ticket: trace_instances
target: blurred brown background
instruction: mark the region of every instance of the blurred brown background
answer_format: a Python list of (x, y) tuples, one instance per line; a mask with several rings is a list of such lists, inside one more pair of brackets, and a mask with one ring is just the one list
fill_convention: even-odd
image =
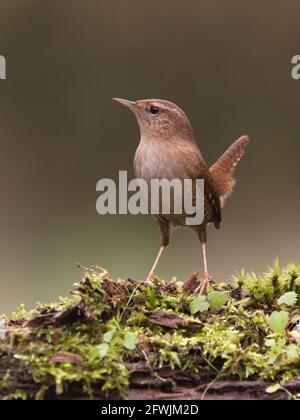
[[(131, 98), (158, 97), (176, 101), (190, 116), (202, 151), (208, 162), (212, 162), (241, 134), (250, 134), (252, 141), (237, 173), (238, 185), (224, 212), (222, 231), (209, 231), (209, 261), (211, 273), (218, 281), (228, 280), (231, 274), (242, 268), (258, 271), (264, 270), (277, 255), (283, 264), (292, 260), (299, 262), (299, 228), (300, 82), (291, 79), (291, 57), (300, 53), (299, 36), (300, 1), (178, 0), (50, 0), (2, 0), (0, 19), (0, 53), (7, 57), (7, 81), (0, 81), (0, 183), (1, 187), (0, 240), (0, 312), (7, 312), (23, 301), (29, 307), (37, 300), (52, 300), (67, 293), (80, 274), (74, 263), (97, 264), (107, 267), (113, 276), (143, 278), (151, 266), (158, 244), (158, 231), (151, 216), (97, 216), (95, 209), (97, 180), (103, 177), (116, 177), (119, 169), (131, 170), (133, 155), (138, 143), (138, 128), (133, 115), (110, 101), (112, 96)], [(182, 280), (202, 264), (198, 239), (189, 231), (177, 231), (159, 266), (158, 274), (169, 279), (173, 274)]]

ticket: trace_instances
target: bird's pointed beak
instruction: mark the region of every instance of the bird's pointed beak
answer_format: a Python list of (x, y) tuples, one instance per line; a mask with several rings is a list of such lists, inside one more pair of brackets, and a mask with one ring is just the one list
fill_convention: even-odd
[(117, 102), (126, 107), (129, 108), (133, 107), (135, 105), (135, 101), (119, 98), (112, 98), (113, 101)]

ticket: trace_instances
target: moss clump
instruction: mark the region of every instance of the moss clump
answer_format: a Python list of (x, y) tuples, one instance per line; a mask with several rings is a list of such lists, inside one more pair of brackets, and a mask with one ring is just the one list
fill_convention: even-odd
[(74, 287), (72, 299), (62, 299), (57, 303), (39, 306), (28, 314), (22, 305), (10, 319), (3, 317), (0, 324), (0, 395), (2, 399), (20, 398), (29, 399), (81, 397), (92, 398), (125, 398), (130, 387), (176, 387), (177, 381), (185, 381), (191, 386), (221, 380), (247, 380), (264, 381), (274, 386), (268, 388), (268, 392), (283, 390), (286, 383), (299, 378), (300, 356), (300, 274), (295, 264), (281, 270), (277, 261), (268, 272), (260, 276), (243, 272), (234, 279), (232, 286), (225, 284), (213, 285), (207, 296), (200, 298), (175, 279), (168, 283), (156, 278), (152, 284), (123, 280), (113, 281), (106, 271), (97, 267), (85, 269), (82, 281)]

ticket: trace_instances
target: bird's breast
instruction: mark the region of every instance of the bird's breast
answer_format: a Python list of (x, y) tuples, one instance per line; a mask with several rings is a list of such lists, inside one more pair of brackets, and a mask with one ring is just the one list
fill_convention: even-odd
[(157, 142), (143, 142), (142, 140), (135, 154), (134, 165), (135, 175), (137, 178), (141, 178), (149, 182), (153, 179), (166, 179), (170, 180), (179, 178), (181, 179), (188, 178), (184, 160), (182, 160), (180, 154), (178, 154), (176, 148), (168, 147), (168, 144), (161, 144)]
[[(204, 198), (204, 224), (214, 221), (213, 207), (213, 201), (209, 194), (210, 188), (210, 181), (208, 169), (197, 146), (191, 142), (176, 141), (152, 140), (143, 141), (142, 139), (135, 154), (134, 165), (135, 173), (136, 177), (144, 180), (149, 184), (155, 179), (160, 180), (165, 179), (170, 180), (178, 179), (182, 180), (187, 179), (199, 179), (203, 178), (206, 184), (207, 193)], [(185, 225), (185, 212), (179, 214), (173, 211), (174, 198), (173, 193), (169, 191), (168, 196), (164, 195), (164, 200), (169, 199), (171, 204), (171, 211), (168, 219), (175, 225)], [(192, 199), (195, 200), (195, 184), (193, 185)], [(179, 190), (178, 194), (183, 195), (183, 190)], [(152, 199), (149, 192), (150, 203)]]

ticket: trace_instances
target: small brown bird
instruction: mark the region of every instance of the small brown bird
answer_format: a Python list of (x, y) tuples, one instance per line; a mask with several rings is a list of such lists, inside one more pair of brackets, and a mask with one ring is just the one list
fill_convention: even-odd
[[(141, 139), (134, 158), (134, 169), (137, 178), (145, 179), (149, 184), (152, 179), (166, 179), (170, 181), (174, 179), (204, 179), (204, 220), (201, 225), (191, 226), (198, 236), (201, 243), (204, 263), (204, 275), (200, 288), (200, 294), (207, 289), (209, 282), (209, 277), (207, 265), (206, 248), (207, 237), (206, 226), (212, 222), (218, 230), (221, 223), (221, 208), (232, 191), (235, 184), (233, 176), (234, 169), (243, 155), (245, 146), (249, 140), (248, 136), (242, 136), (209, 168), (206, 164), (196, 143), (192, 127), (186, 114), (175, 104), (165, 100), (149, 99), (134, 101), (117, 98), (112, 99), (129, 108), (136, 116), (141, 132)], [(160, 214), (156, 217), (161, 233), (160, 249), (148, 277), (151, 280), (164, 249), (169, 243), (170, 230), (171, 226), (184, 226), (182, 215), (174, 214), (168, 215)]]

